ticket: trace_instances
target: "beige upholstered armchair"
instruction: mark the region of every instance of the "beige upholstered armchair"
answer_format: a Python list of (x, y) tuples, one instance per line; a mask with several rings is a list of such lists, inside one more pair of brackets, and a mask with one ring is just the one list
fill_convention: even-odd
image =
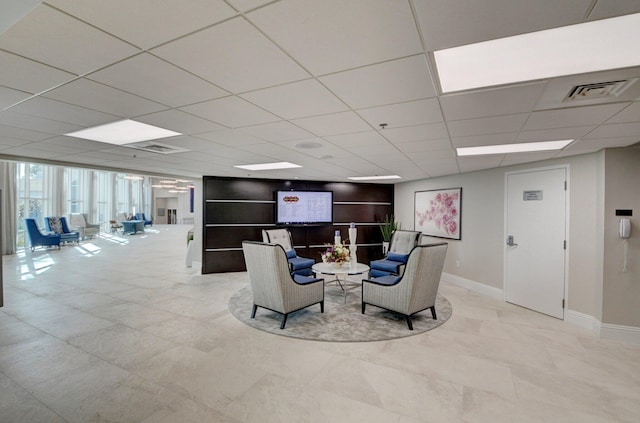
[(71, 227), (75, 230), (79, 232), (81, 238), (92, 237), (99, 235), (100, 231), (100, 224), (92, 224), (88, 223), (88, 218), (87, 214), (83, 213), (71, 213), (69, 216), (69, 223)]
[(322, 314), (324, 310), (324, 280), (290, 273), (286, 255), (283, 247), (279, 245), (250, 241), (242, 242), (244, 256), (253, 294), (253, 306), (250, 318), (254, 318), (258, 307), (262, 307), (283, 314), (280, 329), (284, 328), (289, 314), (312, 305), (319, 304)]
[(385, 258), (378, 260), (370, 261), (370, 277), (376, 277), (394, 275), (398, 276), (402, 273), (410, 252), (419, 243), (421, 232), (416, 231), (397, 230), (393, 232), (390, 242), (389, 250)]
[(405, 318), (410, 330), (413, 330), (411, 316), (426, 309), (430, 309), (433, 319), (437, 319), (435, 307), (436, 297), (447, 251), (448, 244), (443, 242), (434, 244), (418, 245), (411, 250), (402, 276), (390, 275), (363, 280), (362, 287), (362, 313), (365, 313), (366, 304), (373, 305), (402, 314)]

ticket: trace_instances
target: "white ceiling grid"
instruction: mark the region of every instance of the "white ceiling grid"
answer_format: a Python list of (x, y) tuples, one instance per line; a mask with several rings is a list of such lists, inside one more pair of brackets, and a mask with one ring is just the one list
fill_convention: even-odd
[[(64, 163), (186, 177), (207, 175), (313, 179), (342, 181), (351, 176), (397, 174), (405, 181), (516, 164), (631, 145), (640, 141), (640, 81), (619, 97), (569, 102), (562, 101), (571, 87), (577, 84), (640, 78), (640, 68), (619, 69), (447, 94), (442, 94), (432, 56), (433, 50), (639, 12), (640, 4), (635, 0), (493, 0), (475, 3), (464, 0), (200, 0), (164, 0), (161, 7), (155, 0), (48, 0), (40, 2), (13, 0), (17, 6), (7, 18), (0, 17), (0, 36), (0, 158), (45, 159)], [(126, 118), (137, 120), (186, 134), (161, 141), (190, 151), (164, 155), (63, 136), (69, 132)], [(577, 139), (561, 152), (457, 158), (455, 147), (554, 140)], [(233, 165), (285, 161), (301, 164), (303, 168), (249, 173)]]

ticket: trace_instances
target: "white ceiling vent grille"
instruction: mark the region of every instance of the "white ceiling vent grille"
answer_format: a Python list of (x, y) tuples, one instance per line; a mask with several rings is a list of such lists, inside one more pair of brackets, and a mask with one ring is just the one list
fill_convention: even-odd
[(618, 97), (636, 82), (639, 78), (632, 78), (634, 79), (602, 82), (577, 85), (572, 88), (562, 102), (578, 101), (583, 100), (600, 99), (614, 97)]
[(156, 142), (152, 141), (145, 141), (141, 142), (126, 144), (123, 146), (137, 149), (156, 153), (165, 154), (170, 154), (189, 151), (189, 150), (182, 148)]

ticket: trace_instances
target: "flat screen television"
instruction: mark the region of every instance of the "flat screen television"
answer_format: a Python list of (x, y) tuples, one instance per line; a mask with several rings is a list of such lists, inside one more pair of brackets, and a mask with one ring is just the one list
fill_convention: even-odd
[(276, 191), (276, 224), (300, 225), (321, 224), (331, 224), (333, 220), (333, 191)]

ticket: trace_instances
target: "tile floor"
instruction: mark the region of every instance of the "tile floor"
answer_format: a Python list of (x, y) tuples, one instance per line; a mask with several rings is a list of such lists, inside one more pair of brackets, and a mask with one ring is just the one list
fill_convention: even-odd
[(248, 283), (245, 273), (200, 275), (198, 267), (185, 268), (184, 260), (187, 225), (154, 226), (144, 234), (100, 238), (82, 242), (79, 247), (65, 246), (59, 251), (41, 251), (4, 257), (5, 307), (0, 310), (0, 422), (516, 422), (640, 422), (640, 345), (597, 339), (581, 328), (450, 285), (441, 286), (441, 291), (453, 304), (453, 317), (441, 327), (425, 334), (391, 341), (367, 343), (330, 343), (298, 340), (260, 332), (237, 321), (226, 309), (229, 296)]

